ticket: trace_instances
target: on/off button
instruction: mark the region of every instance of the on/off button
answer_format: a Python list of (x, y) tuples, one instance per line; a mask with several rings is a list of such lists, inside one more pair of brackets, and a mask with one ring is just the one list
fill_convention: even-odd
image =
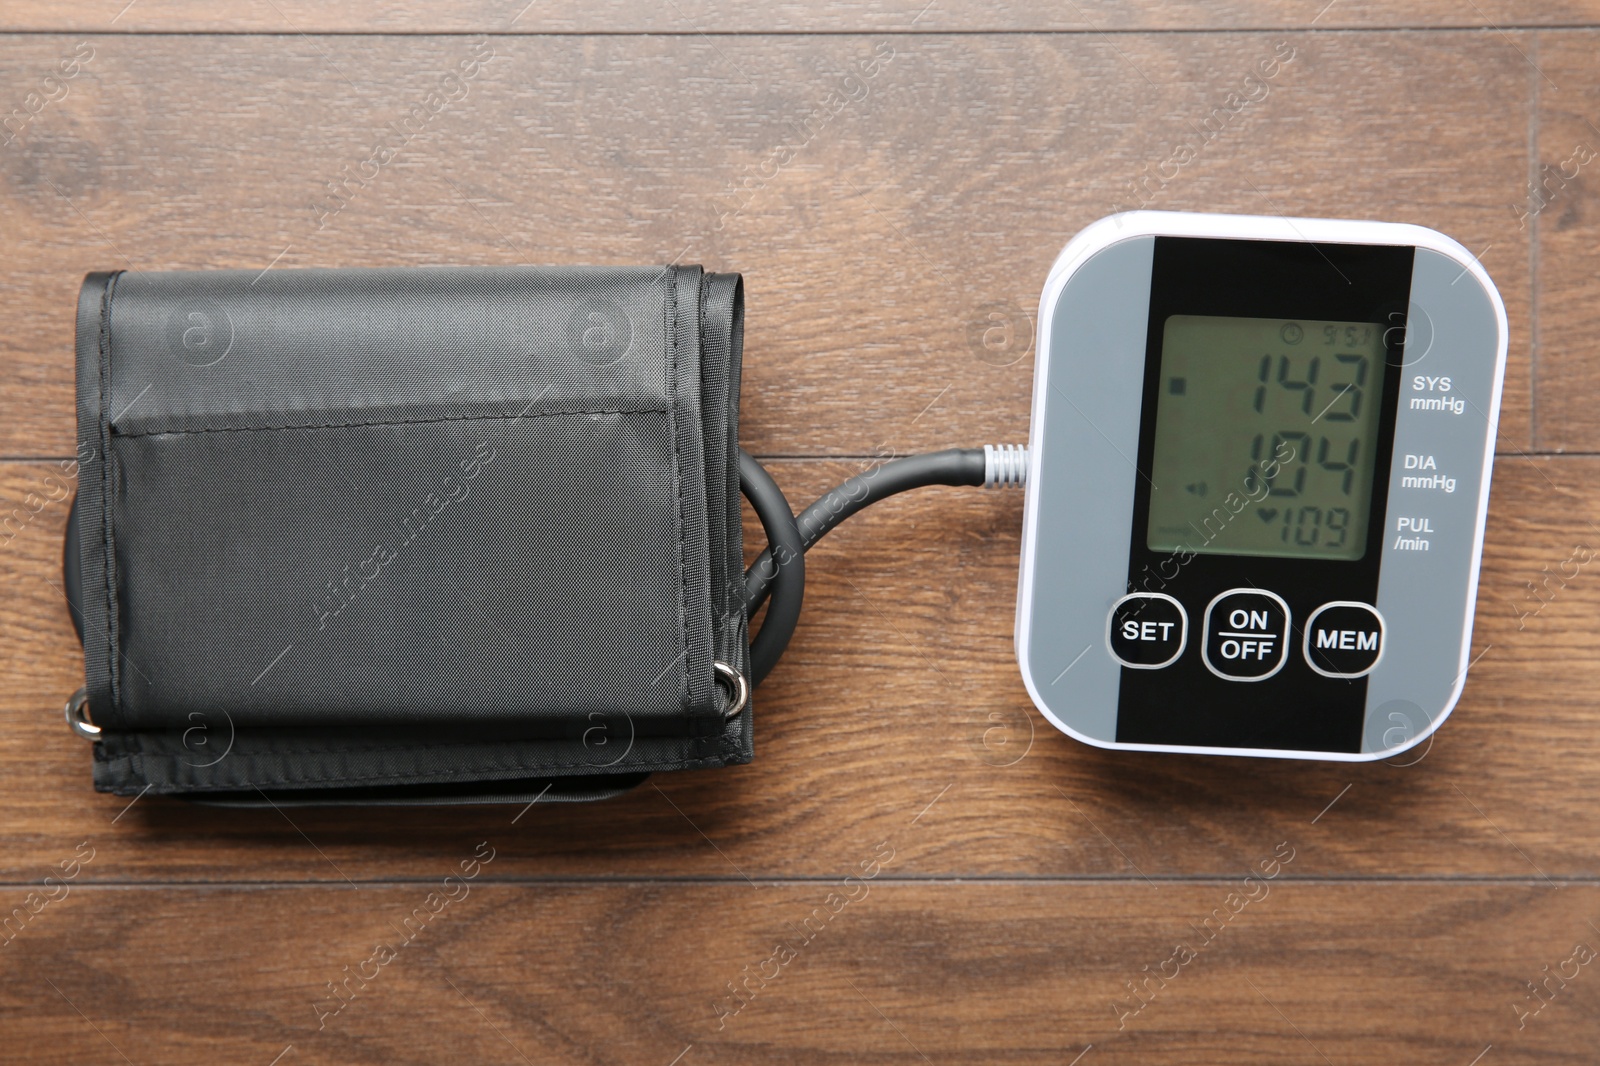
[(1202, 646), (1202, 660), (1212, 673), (1227, 680), (1246, 682), (1265, 680), (1279, 672), (1287, 660), (1290, 613), (1286, 602), (1274, 593), (1258, 589), (1241, 588), (1227, 591), (1213, 599), (1207, 610)]

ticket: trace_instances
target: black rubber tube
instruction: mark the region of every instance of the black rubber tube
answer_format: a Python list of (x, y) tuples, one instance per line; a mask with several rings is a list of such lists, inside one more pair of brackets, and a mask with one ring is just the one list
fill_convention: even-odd
[[(864, 508), (885, 498), (911, 489), (933, 485), (976, 486), (986, 483), (986, 461), (982, 449), (952, 449), (893, 460), (849, 479), (825, 494), (801, 513), (797, 520), (803, 550), (807, 550), (837, 525)], [(753, 613), (768, 596), (774, 572), (768, 553), (764, 552), (747, 571), (746, 592), (747, 607)]]
[(769, 546), (746, 571), (745, 608), (753, 616), (770, 594), (771, 601), (762, 628), (751, 645), (752, 679), (756, 685), (770, 673), (790, 641), (799, 618), (804, 584), (804, 552), (841, 522), (875, 502), (910, 489), (934, 485), (977, 486), (986, 483), (986, 459), (983, 449), (953, 449), (892, 460), (847, 480), (811, 504), (796, 520), (785, 496), (759, 462), (741, 448), (741, 490), (752, 503), (767, 535)]
[(796, 519), (787, 499), (777, 484), (755, 458), (740, 448), (740, 490), (749, 501), (763, 527), (769, 547), (745, 574), (747, 610), (750, 614), (748, 588), (753, 574), (762, 573), (765, 578), (761, 587), (773, 589), (772, 600), (760, 631), (750, 643), (752, 685), (759, 685), (780, 659), (796, 628), (803, 603), (805, 576), (804, 546)]

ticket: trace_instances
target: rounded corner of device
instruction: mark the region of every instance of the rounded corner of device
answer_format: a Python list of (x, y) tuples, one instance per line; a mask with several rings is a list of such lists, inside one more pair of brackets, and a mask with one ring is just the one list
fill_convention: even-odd
[(1416, 247), (1442, 255), (1460, 267), (1474, 278), (1487, 293), (1496, 309), (1503, 333), (1507, 327), (1503, 299), (1497, 287), (1480, 258), (1464, 245), (1447, 234), (1433, 228), (1414, 224), (1396, 224), (1412, 237), (1411, 243)]
[(1114, 739), (1098, 738), (1082, 732), (1070, 725), (1053, 711), (1044, 699), (1035, 682), (1030, 666), (1019, 641), (1017, 652), (1018, 667), (1026, 690), (1036, 710), (1059, 732), (1075, 740), (1094, 747), (1109, 750), (1115, 750), (1121, 747)]
[(1101, 738), (1081, 731), (1065, 722), (1042, 704), (1035, 700), (1035, 706), (1049, 723), (1059, 732), (1076, 741), (1101, 750), (1124, 750), (1126, 746), (1111, 738)]
[(1431, 716), (1426, 727), (1400, 745), (1368, 752), (1362, 752), (1350, 757), (1347, 761), (1372, 762), (1390, 759), (1403, 754), (1429, 741), (1455, 710), (1464, 692), (1466, 680), (1464, 671), (1437, 714)]
[(1083, 227), (1067, 241), (1053, 263), (1047, 275), (1041, 296), (1041, 322), (1046, 321), (1053, 310), (1053, 306), (1070, 277), (1078, 272), (1099, 254), (1123, 241), (1152, 236), (1160, 229), (1152, 226), (1152, 217), (1164, 213), (1145, 211), (1125, 211), (1098, 219)]
[(1389, 749), (1385, 752), (1385, 757), (1391, 757), (1409, 750), (1430, 739), (1453, 713), (1457, 707), (1465, 689), (1465, 676), (1455, 686), (1439, 713), (1430, 722), (1427, 728), (1401, 748)]

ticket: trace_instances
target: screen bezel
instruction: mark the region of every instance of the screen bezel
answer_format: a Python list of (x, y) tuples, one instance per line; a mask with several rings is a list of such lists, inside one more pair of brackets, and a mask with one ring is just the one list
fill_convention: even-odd
[[(1199, 237), (1155, 236), (1128, 567), (1129, 591), (1180, 591), (1182, 600), (1204, 602), (1225, 589), (1261, 587), (1279, 594), (1298, 606), (1291, 623), (1297, 631), (1307, 615), (1303, 606), (1336, 599), (1375, 602), (1381, 565), (1397, 409), (1404, 371), (1404, 339), (1414, 257), (1413, 246), (1340, 244)], [(1358, 560), (1188, 553), (1170, 582), (1165, 576), (1182, 553), (1152, 551), (1147, 543), (1157, 404), (1163, 379), (1162, 350), (1166, 319), (1177, 314), (1219, 317), (1270, 318), (1382, 323), (1385, 329), (1384, 384), (1371, 483), (1366, 550)], [(1332, 683), (1292, 657), (1271, 685), (1220, 684), (1188, 674), (1204, 670), (1198, 660), (1179, 662), (1156, 679), (1123, 670), (1115, 739), (1121, 743), (1351, 752), (1360, 751), (1366, 679)], [(1273, 714), (1264, 701), (1278, 705), (1299, 700), (1323, 708), (1316, 716)], [(1172, 691), (1187, 691), (1183, 701), (1171, 700)], [(1330, 683), (1339, 690), (1332, 706)], [(1197, 633), (1203, 620), (1190, 621)]]

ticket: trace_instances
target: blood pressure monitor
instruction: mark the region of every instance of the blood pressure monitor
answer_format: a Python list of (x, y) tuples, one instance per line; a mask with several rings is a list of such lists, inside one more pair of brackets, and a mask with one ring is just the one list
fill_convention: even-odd
[(1507, 321), (1501, 298), (1475, 257), (1453, 240), (1423, 227), (1369, 222), (1136, 212), (1095, 222), (1069, 243), (1048, 275), (1040, 307), (1016, 647), (1027, 690), (1043, 715), (1067, 734), (1100, 747), (1360, 761), (1387, 757), (1423, 741), (1448, 717), (1464, 686), (1507, 344)]

